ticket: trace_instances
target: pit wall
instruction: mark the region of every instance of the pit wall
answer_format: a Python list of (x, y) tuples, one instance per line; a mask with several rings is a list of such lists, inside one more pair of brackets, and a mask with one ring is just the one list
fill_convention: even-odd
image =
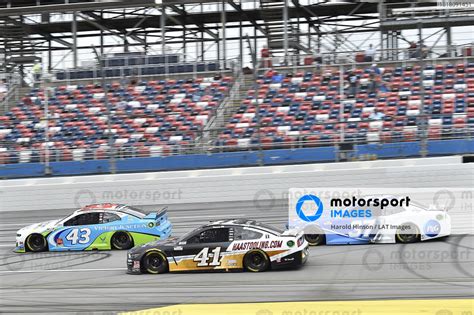
[[(274, 165), (335, 162), (338, 152), (337, 148), (332, 146), (327, 147), (270, 150), (231, 152), (221, 153), (182, 155), (162, 157), (145, 157), (121, 159), (116, 159), (116, 173), (167, 171), (235, 167), (243, 167), (263, 165)], [(348, 155), (348, 159), (359, 159), (370, 156), (382, 159), (387, 158), (419, 157), (421, 150), (421, 142), (406, 142), (400, 143), (355, 145), (354, 151)], [(110, 162), (106, 160), (87, 160), (84, 161), (50, 162), (51, 176), (89, 175), (110, 173)], [(427, 156), (439, 156), (474, 153), (474, 139), (461, 139), (457, 140), (433, 140), (427, 142)], [(45, 166), (41, 163), (17, 163), (0, 165), (0, 179), (8, 179), (34, 177), (43, 177), (45, 173)]]

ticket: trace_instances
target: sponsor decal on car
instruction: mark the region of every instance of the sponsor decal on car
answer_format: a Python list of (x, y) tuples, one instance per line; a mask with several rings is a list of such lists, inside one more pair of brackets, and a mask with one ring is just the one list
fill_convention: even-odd
[(441, 226), (439, 222), (435, 220), (430, 220), (425, 224), (424, 228), (424, 232), (426, 236), (431, 237), (435, 237), (440, 233), (441, 227)]
[(252, 241), (240, 242), (234, 243), (232, 247), (232, 251), (246, 250), (257, 249), (268, 249), (281, 248), (283, 244), (283, 241), (279, 240), (274, 240), (276, 241)]

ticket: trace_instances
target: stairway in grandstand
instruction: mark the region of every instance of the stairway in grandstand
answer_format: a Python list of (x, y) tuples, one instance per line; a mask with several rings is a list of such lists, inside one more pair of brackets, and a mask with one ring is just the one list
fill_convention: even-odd
[(11, 84), (9, 88), (9, 90), (6, 96), (0, 103), (0, 115), (2, 115), (6, 113), (13, 107), (17, 105), (17, 104), (23, 96), (28, 94), (30, 92), (31, 88), (32, 87), (21, 87), (17, 84)]
[(203, 144), (207, 143), (218, 136), (222, 131), (225, 127), (225, 125), (233, 116), (237, 112), (241, 106), (242, 102), (248, 97), (248, 90), (253, 88), (255, 84), (255, 79), (253, 74), (241, 74), (241, 76), (236, 79), (227, 101), (223, 105), (222, 111), (216, 115), (216, 119), (207, 125), (207, 126), (204, 128), (210, 132), (202, 138), (201, 141)]
[(236, 93), (231, 99), (227, 106), (224, 116), (225, 121), (226, 121), (231, 118), (234, 113), (239, 109), (242, 102), (247, 96), (248, 92), (248, 90), (252, 88), (255, 83), (255, 80), (252, 74), (248, 75), (243, 75), (241, 84)]
[[(284, 26), (281, 21), (283, 21), (283, 8), (285, 3), (284, 1), (260, 0), (262, 10), (261, 12), (262, 18), (265, 22), (268, 42), (268, 46), (274, 56), (282, 56), (284, 52), (285, 41)], [(300, 31), (290, 25), (288, 27), (288, 52), (291, 54), (296, 54), (302, 51), (307, 53), (311, 53), (311, 50), (303, 45), (298, 40), (298, 32)]]

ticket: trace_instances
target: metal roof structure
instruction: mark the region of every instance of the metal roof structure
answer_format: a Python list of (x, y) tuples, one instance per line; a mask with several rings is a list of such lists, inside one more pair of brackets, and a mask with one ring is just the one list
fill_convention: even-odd
[[(157, 47), (164, 52), (169, 44), (179, 48), (185, 59), (192, 49), (194, 60), (206, 59), (207, 45), (214, 45), (218, 61), (228, 59), (228, 46), (232, 43), (238, 43), (238, 55), (241, 61), (248, 52), (246, 45), (253, 46), (253, 54), (257, 51), (257, 41), (266, 40), (270, 49), (277, 55), (285, 56), (293, 54), (327, 51), (356, 51), (361, 48), (350, 40), (353, 34), (380, 32), (380, 49), (397, 49), (402, 29), (439, 28), (446, 32), (449, 41), (452, 26), (474, 25), (474, 8), (450, 9), (432, 9), (437, 3), (426, 1), (327, 0), (323, 1), (299, 0), (211, 0), (171, 1), (137, 0), (122, 1), (100, 0), (1, 0), (0, 5), (0, 53), (5, 60), (4, 66), (30, 65), (35, 59), (48, 54), (48, 59), (42, 61), (50, 70), (57, 67), (52, 52), (61, 51), (71, 56), (73, 68), (79, 66), (79, 51), (91, 50), (91, 42), (103, 55), (108, 49), (120, 47), (126, 53), (131, 47), (140, 49), (145, 53), (152, 47)], [(103, 38), (116, 37), (116, 43), (109, 43)], [(86, 44), (80, 43), (83, 38), (89, 39)]]

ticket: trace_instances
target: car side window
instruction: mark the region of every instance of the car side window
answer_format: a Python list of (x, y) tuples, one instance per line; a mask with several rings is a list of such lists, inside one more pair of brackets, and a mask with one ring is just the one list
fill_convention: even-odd
[(235, 227), (237, 228), (234, 228), (234, 240), (243, 240), (260, 239), (263, 235), (264, 234), (252, 230), (239, 227)]
[(199, 243), (199, 237), (200, 233), (195, 235), (194, 235), (189, 238), (186, 240), (186, 244), (194, 244)]
[(100, 222), (100, 214), (97, 212), (91, 212), (93, 213), (88, 213), (80, 214), (70, 219), (64, 223), (64, 226), (71, 226), (88, 225), (99, 224)]
[(203, 231), (198, 234), (193, 236), (187, 240), (188, 245), (189, 244), (204, 243), (215, 243), (228, 242), (229, 240), (229, 228), (211, 228)]
[(100, 213), (102, 214), (101, 223), (107, 223), (116, 221), (120, 221), (122, 219), (117, 214), (108, 212), (103, 212), (105, 213)]

